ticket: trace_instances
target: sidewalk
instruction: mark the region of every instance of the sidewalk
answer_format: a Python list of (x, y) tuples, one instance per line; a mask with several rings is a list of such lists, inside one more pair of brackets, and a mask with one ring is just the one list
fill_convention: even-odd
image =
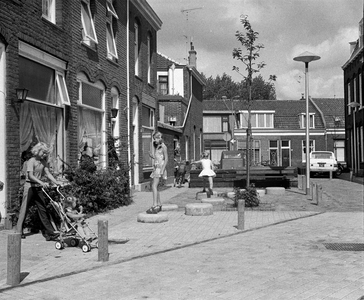
[[(97, 221), (101, 218), (107, 218), (109, 229), (109, 252), (110, 256), (108, 262), (98, 262), (98, 250), (93, 248), (91, 252), (83, 253), (81, 249), (70, 247), (60, 251), (55, 249), (54, 242), (46, 242), (40, 234), (29, 235), (22, 243), (22, 252), (21, 271), (24, 278), (20, 285), (25, 285), (97, 269), (123, 262), (130, 261), (136, 258), (165, 253), (171, 250), (184, 248), (193, 245), (198, 245), (207, 241), (212, 241), (224, 237), (237, 235), (243, 233), (236, 228), (237, 222), (237, 211), (217, 211), (211, 216), (198, 217), (186, 216), (183, 208), (186, 203), (198, 202), (195, 198), (200, 189), (178, 188), (171, 187), (161, 192), (162, 203), (174, 203), (179, 205), (179, 210), (167, 212), (169, 218), (168, 222), (156, 224), (137, 223), (137, 214), (144, 211), (151, 205), (152, 194), (148, 192), (136, 192), (133, 197), (134, 203), (127, 207), (122, 207), (101, 216), (95, 216), (89, 219), (90, 227), (97, 231)], [(363, 212), (363, 186), (356, 183), (339, 180), (316, 179), (322, 185), (324, 191), (322, 203), (313, 206), (302, 192), (297, 189), (286, 190), (285, 195), (281, 196), (266, 195), (261, 199), (265, 204), (270, 203), (274, 210), (265, 211), (249, 210), (245, 211), (245, 232), (254, 230), (254, 234), (259, 235), (259, 228), (265, 228), (269, 226), (303, 218), (318, 218), (328, 211), (343, 211), (357, 216), (357, 212)], [(0, 263), (0, 291), (10, 287), (6, 284), (6, 248), (8, 231), (0, 231), (0, 254), (3, 258)], [(220, 193), (229, 191), (233, 189), (215, 189)], [(341, 226), (348, 226), (348, 232), (351, 225), (347, 222)], [(362, 236), (356, 238), (357, 243), (362, 241)]]

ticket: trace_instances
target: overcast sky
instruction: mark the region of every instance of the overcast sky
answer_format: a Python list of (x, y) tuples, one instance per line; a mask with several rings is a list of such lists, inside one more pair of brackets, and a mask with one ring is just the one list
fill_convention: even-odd
[(299, 99), (304, 91), (304, 63), (293, 61), (294, 57), (306, 51), (319, 55), (322, 59), (309, 63), (310, 95), (314, 98), (343, 97), (343, 71), (341, 67), (350, 57), (349, 42), (357, 40), (359, 36), (359, 22), (363, 16), (363, 0), (147, 0), (162, 21), (162, 28), (158, 33), (158, 52), (163, 54), (181, 63), (186, 63), (187, 53), (191, 36), (197, 55), (197, 69), (208, 77), (225, 74), (229, 75), (236, 81), (241, 81), (243, 77), (231, 69), (234, 65), (239, 66), (242, 71), (245, 67), (232, 57), (232, 49), (242, 45), (235, 39), (235, 31), (244, 31), (240, 21), (240, 15), (247, 15), (253, 29), (259, 33), (258, 42), (266, 46), (261, 52), (260, 61), (264, 61), (267, 65), (261, 72), (264, 79), (268, 81), (269, 75), (277, 75), (276, 87), (277, 99)]

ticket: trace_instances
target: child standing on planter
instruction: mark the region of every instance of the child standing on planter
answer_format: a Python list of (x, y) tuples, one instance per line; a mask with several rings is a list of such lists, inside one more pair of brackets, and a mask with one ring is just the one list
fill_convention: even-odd
[(216, 175), (216, 174), (213, 170), (214, 166), (212, 162), (209, 158), (209, 153), (210, 152), (206, 151), (201, 155), (201, 160), (193, 162), (191, 163), (194, 164), (201, 163), (202, 165), (202, 170), (199, 175), (200, 178), (201, 176), (204, 180), (207, 178), (208, 178), (209, 184), (208, 192), (207, 193), (207, 197), (210, 198), (213, 193), (213, 177), (217, 176)]

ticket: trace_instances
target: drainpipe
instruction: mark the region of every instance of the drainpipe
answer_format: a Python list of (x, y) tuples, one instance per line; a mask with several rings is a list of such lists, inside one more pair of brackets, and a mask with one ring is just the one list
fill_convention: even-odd
[(192, 91), (192, 68), (187, 69), (189, 70), (190, 87), (190, 95), (189, 102), (185, 116), (184, 121), (181, 127), (183, 128), (181, 129), (184, 129), (189, 113), (192, 101), (193, 94)]
[(325, 149), (327, 152), (327, 144), (328, 140), (327, 133), (327, 126), (324, 116), (323, 112), (321, 111), (317, 104), (313, 101), (311, 97), (309, 97), (309, 99), (312, 104), (316, 109), (319, 112), (321, 120), (322, 120), (324, 128), (325, 132), (324, 130), (325, 138)]
[[(130, 8), (130, 0), (127, 0), (127, 21), (126, 28), (127, 26), (126, 39), (126, 53), (127, 81), (127, 121), (128, 149), (128, 162), (131, 163), (131, 136), (130, 115), (130, 105), (131, 107), (130, 100), (130, 74), (129, 57), (130, 51), (129, 46), (130, 48), (129, 41), (129, 30), (130, 30), (129, 26), (130, 16), (129, 12)], [(132, 177), (131, 168), (129, 165), (129, 187), (133, 186), (132, 185), (132, 181), (131, 179)]]

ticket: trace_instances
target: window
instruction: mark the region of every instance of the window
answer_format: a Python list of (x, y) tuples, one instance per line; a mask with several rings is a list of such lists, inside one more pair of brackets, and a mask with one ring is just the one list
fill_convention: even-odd
[(92, 16), (90, 8), (90, 0), (82, 0), (81, 3), (81, 18), (83, 30), (82, 31), (82, 38), (83, 36), (82, 42), (88, 45), (88, 46), (92, 46), (92, 43), (98, 43), (96, 33)]
[[(299, 115), (299, 120), (300, 128), (302, 129), (306, 128), (306, 114), (303, 113)], [(310, 123), (309, 128), (315, 128), (314, 117), (314, 113), (310, 113), (309, 115), (310, 119)]]
[(106, 4), (107, 6), (107, 13), (108, 15), (113, 17), (117, 19), (118, 19), (118, 16), (115, 9), (113, 4), (111, 0), (107, 0)]
[(147, 37), (147, 52), (147, 77), (148, 83), (151, 83), (151, 61), (152, 57), (151, 40), (151, 34), (149, 33)]
[(79, 152), (81, 154), (86, 144), (92, 149), (94, 162), (100, 170), (106, 166), (105, 132), (104, 117), (104, 110), (105, 96), (104, 87), (101, 82), (95, 83), (88, 82), (87, 77), (82, 73), (77, 76), (77, 78), (79, 85), (78, 114), (78, 142)]
[(159, 84), (159, 93), (162, 95), (167, 95), (168, 93), (168, 76), (159, 76), (159, 80), (158, 78)]
[(155, 113), (154, 109), (144, 105), (142, 107), (142, 125), (143, 129), (142, 138), (142, 144), (143, 150), (142, 148), (143, 156), (143, 167), (151, 167), (152, 165), (152, 160), (149, 155), (150, 152), (152, 152), (153, 142), (152, 135), (154, 131), (155, 121), (154, 123)]
[(53, 23), (56, 23), (56, 16), (55, 1), (57, 0), (42, 0), (42, 16), (49, 21)]
[(359, 102), (362, 108), (364, 106), (363, 95), (362, 86), (363, 88), (362, 81), (362, 75), (360, 72), (359, 77)]
[(134, 35), (134, 51), (135, 69), (135, 75), (138, 76), (139, 76), (139, 26), (136, 22), (134, 25), (135, 34)]
[(229, 123), (228, 116), (223, 116), (222, 118), (221, 116), (222, 122), (222, 132), (228, 132), (229, 130)]
[[(351, 86), (350, 81), (347, 85), (347, 94), (348, 104), (351, 103)], [(349, 106), (347, 106), (348, 111), (348, 115), (351, 115), (351, 107)]]
[(27, 100), (21, 105), (20, 112), (20, 148), (23, 155), (27, 154), (34, 142), (43, 142), (50, 146), (49, 162), (52, 173), (56, 176), (61, 173), (64, 169), (63, 161), (65, 161), (65, 147), (64, 122), (65, 106), (70, 104), (67, 88), (65, 82), (64, 75), (66, 67), (66, 63), (48, 54), (20, 41), (19, 44), (19, 86), (29, 89)]
[(204, 116), (203, 119), (203, 124), (204, 132), (207, 133), (218, 133), (222, 132), (222, 124), (221, 117), (219, 116)]
[[(272, 112), (251, 112), (251, 127), (254, 128), (274, 128), (273, 124), (274, 113)], [(248, 126), (248, 113), (247, 111), (243, 111), (241, 112), (240, 113), (240, 121), (241, 127), (239, 128), (247, 128)]]
[[(302, 140), (302, 162), (306, 162), (306, 141), (304, 140)], [(310, 140), (309, 142), (310, 146), (309, 148), (310, 153), (313, 151), (315, 151), (315, 142), (314, 140)]]
[(112, 27), (110, 23), (107, 23), (106, 27), (107, 29), (107, 50), (108, 56), (106, 56), (110, 59), (117, 59), (118, 57), (117, 51), (115, 38), (114, 33)]

